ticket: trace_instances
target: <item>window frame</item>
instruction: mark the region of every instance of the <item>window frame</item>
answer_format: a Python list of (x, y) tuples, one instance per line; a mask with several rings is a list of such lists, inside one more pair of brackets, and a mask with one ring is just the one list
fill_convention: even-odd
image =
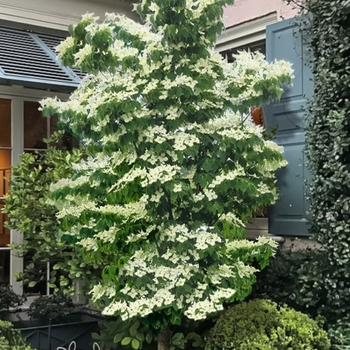
[(271, 24), (275, 23), (278, 21), (276, 12), (273, 12), (264, 16), (247, 21), (228, 28), (218, 37), (216, 42), (215, 51), (219, 53), (225, 52), (239, 47), (246, 46), (250, 44), (262, 41), (266, 41), (266, 27)]
[[(11, 161), (11, 166), (18, 164), (20, 161), (20, 156), (24, 151), (24, 101), (34, 102), (38, 102), (44, 98), (51, 97), (56, 97), (62, 100), (66, 100), (69, 98), (69, 94), (26, 88), (18, 86), (6, 86), (0, 85), (0, 98), (9, 99), (11, 100), (11, 138), (12, 142)], [(14, 291), (18, 294), (23, 294), (23, 289), (22, 282), (17, 282), (14, 275), (23, 271), (23, 259), (16, 256), (10, 247), (10, 279), (9, 284), (12, 285)], [(16, 230), (10, 230), (10, 243), (20, 244), (23, 240), (23, 234)]]

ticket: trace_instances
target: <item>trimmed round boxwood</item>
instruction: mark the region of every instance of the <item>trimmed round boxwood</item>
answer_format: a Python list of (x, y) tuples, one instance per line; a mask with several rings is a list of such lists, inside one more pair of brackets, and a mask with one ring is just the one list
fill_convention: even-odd
[(285, 307), (278, 307), (276, 303), (268, 300), (257, 299), (251, 301), (238, 304), (224, 312), (219, 318), (216, 324), (213, 328), (207, 340), (205, 350), (252, 350), (256, 349), (263, 350), (326, 350), (330, 348), (330, 343), (326, 332), (320, 327), (318, 323), (306, 315), (293, 309)]

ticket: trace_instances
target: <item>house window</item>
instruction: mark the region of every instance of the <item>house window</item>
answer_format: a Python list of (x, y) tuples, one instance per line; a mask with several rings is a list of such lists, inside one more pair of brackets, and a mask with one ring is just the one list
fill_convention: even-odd
[(53, 132), (57, 131), (57, 117), (43, 117), (41, 111), (38, 110), (40, 106), (38, 102), (24, 101), (24, 151), (28, 151), (43, 150), (47, 148), (46, 144), (43, 140), (49, 137)]
[[(64, 93), (45, 91), (12, 86), (4, 86), (0, 84), (0, 210), (4, 205), (4, 195), (10, 190), (9, 185), (11, 166), (21, 162), (20, 157), (23, 152), (45, 152), (46, 146), (42, 138), (48, 138), (53, 132), (57, 130), (57, 118), (53, 116), (50, 118), (43, 117), (39, 109), (39, 101), (47, 97), (56, 97), (61, 100), (65, 100), (70, 96)], [(22, 258), (18, 257), (16, 253), (12, 251), (8, 244), (13, 243), (17, 244), (22, 242), (22, 233), (16, 230), (9, 230), (4, 227), (4, 222), (8, 220), (7, 216), (0, 212), (0, 283), (8, 283), (12, 285), (15, 292), (22, 295), (23, 289), (22, 282), (16, 281), (16, 274), (23, 272), (23, 266), (28, 263), (30, 257)], [(39, 288), (29, 292), (34, 295), (46, 294), (50, 291), (45, 281)], [(61, 146), (68, 148), (76, 145), (76, 141), (72, 141), (72, 138), (68, 137)], [(45, 262), (45, 273), (47, 270), (47, 262)]]
[(0, 133), (0, 282), (4, 282), (9, 283), (10, 275), (10, 250), (8, 246), (10, 243), (10, 230), (4, 227), (4, 223), (7, 219), (6, 215), (1, 213), (1, 210), (4, 204), (4, 196), (9, 190), (9, 184), (8, 180), (10, 176), (12, 143), (11, 140), (11, 99), (0, 99), (0, 126), (1, 124)]
[(247, 21), (228, 28), (217, 38), (215, 50), (225, 56), (229, 62), (232, 61), (231, 56), (241, 50), (259, 51), (265, 54), (266, 48), (265, 44), (266, 38), (266, 27), (271, 24), (277, 22), (277, 12), (273, 12), (264, 16)]
[(266, 44), (265, 40), (260, 40), (260, 41), (249, 43), (245, 45), (234, 47), (230, 49), (225, 51), (221, 51), (220, 54), (230, 63), (234, 62), (234, 58), (233, 55), (234, 55), (241, 51), (255, 52), (259, 52), (265, 55), (266, 55)]
[[(24, 24), (19, 29), (0, 27), (0, 36), (1, 56), (0, 61), (0, 282), (10, 283), (16, 293), (22, 294), (23, 290), (22, 282), (16, 280), (16, 275), (23, 272), (23, 266), (28, 263), (30, 256), (22, 258), (9, 248), (10, 243), (19, 244), (23, 242), (22, 233), (16, 230), (9, 230), (4, 227), (4, 223), (8, 218), (1, 211), (4, 205), (4, 196), (10, 190), (8, 180), (10, 176), (11, 166), (21, 162), (20, 155), (24, 152), (45, 152), (46, 145), (42, 138), (48, 138), (57, 128), (57, 121), (55, 117), (44, 118), (38, 109), (40, 100), (49, 97), (66, 100), (71, 92), (79, 85), (80, 78), (85, 75), (78, 71), (62, 66), (55, 56), (55, 48), (66, 35), (61, 32), (56, 35), (48, 34), (44, 27), (42, 33), (35, 33)], [(71, 137), (67, 137), (62, 143), (62, 147), (67, 148), (77, 144)], [(50, 291), (44, 282), (39, 291), (34, 289), (33, 294), (46, 294)], [(17, 27), (17, 23), (12, 23), (9, 27)], [(49, 270), (45, 261), (45, 272)]]

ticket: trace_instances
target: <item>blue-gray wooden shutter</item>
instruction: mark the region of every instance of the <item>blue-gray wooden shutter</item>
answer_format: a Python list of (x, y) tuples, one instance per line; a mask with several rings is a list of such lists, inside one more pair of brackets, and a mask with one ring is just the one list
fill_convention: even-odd
[(73, 70), (67, 67), (63, 66), (56, 56), (54, 47), (66, 38), (40, 34), (0, 27), (0, 83), (8, 85), (19, 85), (42, 89), (50, 89), (55, 91), (70, 92), (74, 90), (78, 85), (82, 76), (79, 71)]
[(284, 155), (288, 163), (287, 167), (277, 172), (277, 183), (279, 188), (280, 196), (276, 204), (269, 208), (269, 232), (278, 235), (284, 235), (303, 236), (308, 235), (308, 205), (305, 184), (305, 180), (310, 176), (305, 166), (304, 148), (305, 144), (305, 114), (304, 109), (308, 100), (312, 98), (313, 92), (312, 72), (310, 66), (310, 53), (304, 32), (301, 28), (305, 25), (305, 18), (302, 20), (294, 18), (268, 26), (266, 31), (267, 61), (273, 61), (278, 58), (290, 61), (293, 65), (294, 77), (292, 86), (285, 87), (285, 91), (280, 101), (273, 102), (264, 108), (265, 120), (268, 128), (278, 126), (275, 141), (280, 145), (284, 146)]

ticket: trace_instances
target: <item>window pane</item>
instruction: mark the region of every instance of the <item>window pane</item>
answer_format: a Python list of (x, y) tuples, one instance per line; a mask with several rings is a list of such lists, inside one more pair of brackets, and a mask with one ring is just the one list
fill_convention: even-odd
[(226, 58), (229, 63), (235, 62), (235, 58), (232, 56), (236, 54), (237, 54), (241, 51), (259, 52), (265, 55), (266, 53), (266, 44), (265, 40), (261, 41), (253, 42), (252, 43), (242, 46), (236, 47), (226, 51), (221, 52), (222, 56)]
[(23, 261), (23, 265), (24, 269), (29, 264), (30, 264), (34, 263), (35, 269), (36, 274), (35, 278), (33, 275), (33, 280), (38, 283), (33, 287), (29, 287), (29, 285), (27, 284), (23, 285), (23, 289), (25, 294), (28, 296), (35, 296), (46, 295), (47, 293), (47, 285), (48, 281), (47, 276), (47, 263), (45, 262), (39, 262), (37, 261), (33, 262), (32, 255), (33, 257), (34, 252), (28, 252), (24, 257)]
[(9, 188), (9, 183), (8, 181), (10, 176), (11, 162), (11, 150), (1, 150), (0, 148), (0, 198), (2, 197), (8, 192)]
[(0, 99), (0, 126), (1, 124), (0, 133), (0, 147), (11, 147), (11, 100), (7, 99)]
[[(8, 181), (10, 176), (11, 156), (11, 150), (0, 150), (0, 247), (6, 247), (10, 242), (10, 231), (4, 227), (4, 222), (8, 220), (7, 215), (1, 213), (1, 210), (4, 204), (2, 197), (9, 191), (9, 183)], [(0, 267), (0, 279), (2, 272)], [(1, 266), (1, 256), (0, 258), (0, 264)]]
[(8, 249), (1, 249), (0, 252), (0, 283), (9, 283), (10, 269), (10, 250)]
[(39, 106), (40, 106), (38, 102), (33, 102), (25, 101), (24, 104), (24, 149), (45, 149), (47, 145), (43, 142), (43, 138), (48, 138), (48, 119), (42, 116), (42, 113), (38, 110)]
[(54, 132), (58, 131), (58, 125), (57, 127), (58, 119), (56, 115), (54, 115), (50, 117), (50, 134), (51, 136)]
[[(10, 245), (10, 230), (4, 227), (4, 223), (8, 220), (8, 216), (2, 213), (1, 212), (2, 209), (4, 205), (4, 202), (1, 198), (0, 201), (0, 248), (2, 247), (6, 247), (9, 243)], [(1, 275), (1, 270), (0, 273)], [(1, 261), (0, 263), (1, 265)]]
[[(59, 147), (64, 150), (72, 150), (73, 148), (77, 148), (79, 147), (79, 143), (76, 138), (66, 131), (64, 135), (62, 138), (61, 143)], [(50, 136), (55, 132), (59, 130), (58, 125), (58, 119), (56, 115), (54, 115), (50, 117)]]

